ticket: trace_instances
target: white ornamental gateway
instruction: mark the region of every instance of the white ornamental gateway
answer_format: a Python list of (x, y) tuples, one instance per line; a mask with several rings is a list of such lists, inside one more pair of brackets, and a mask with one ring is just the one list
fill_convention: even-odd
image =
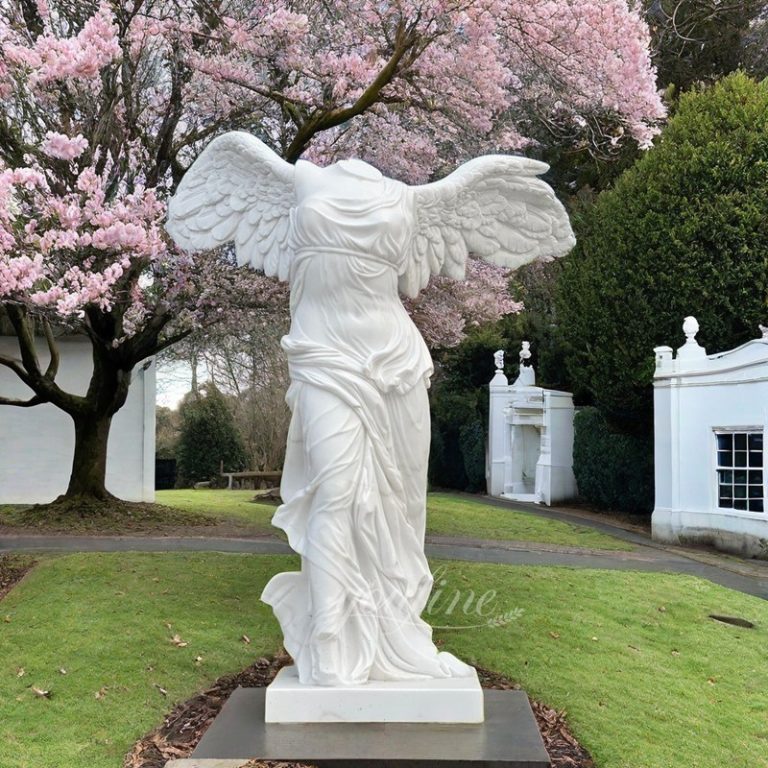
[(301, 570), (272, 577), (261, 596), (274, 610), (295, 666), (282, 671), (266, 694), (267, 722), (383, 721), (481, 722), (484, 702), (475, 670), (454, 656), (436, 649), (430, 627), (421, 617), (434, 582), (424, 553), (427, 467), (430, 433), (427, 389), (433, 369), (428, 349), (404, 308), (398, 293), (414, 297), (436, 273), (463, 280), (469, 251), (493, 263), (510, 267), (564, 254), (574, 243), (567, 215), (549, 186), (538, 178), (548, 166), (522, 157), (488, 156), (471, 160), (440, 182), (412, 187), (388, 178), (362, 160), (344, 160), (322, 168), (303, 160), (291, 166), (249, 133), (231, 132), (212, 141), (185, 175), (169, 207), (168, 230), (179, 245), (194, 251), (234, 242), (238, 261), (291, 284), (291, 329), (281, 342), (288, 358), (291, 384), (287, 397), (292, 413), (281, 491), (284, 502), (272, 521), (286, 532), (292, 548), (301, 555)]
[(536, 386), (535, 370), (529, 363), (532, 354), (529, 341), (523, 341), (519, 355), (519, 374), (511, 386), (503, 372), (504, 362), (504, 351), (495, 352), (494, 359), (496, 369), (494, 377), (489, 384), (489, 432), (486, 471), (487, 488), (489, 495), (517, 501), (549, 505), (576, 498), (577, 488), (573, 469), (574, 407), (572, 394), (543, 388)]

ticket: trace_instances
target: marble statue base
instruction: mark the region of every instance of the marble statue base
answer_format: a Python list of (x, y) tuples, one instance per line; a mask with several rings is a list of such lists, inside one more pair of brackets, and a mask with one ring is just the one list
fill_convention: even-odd
[(300, 684), (294, 665), (282, 669), (266, 690), (265, 723), (482, 723), (484, 719), (483, 693), (476, 672), (472, 677), (402, 681), (376, 681), (357, 686), (329, 687)]

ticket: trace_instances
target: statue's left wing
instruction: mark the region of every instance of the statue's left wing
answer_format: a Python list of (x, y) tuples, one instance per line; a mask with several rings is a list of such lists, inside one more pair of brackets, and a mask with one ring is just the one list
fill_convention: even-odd
[(467, 256), (471, 253), (500, 266), (515, 268), (536, 260), (548, 260), (565, 254), (575, 243), (567, 213), (549, 185), (537, 177), (549, 169), (545, 163), (521, 157), (490, 155), (471, 160), (440, 181), (410, 188), (416, 220), (406, 271), (400, 277), (400, 291), (411, 298), (425, 287), (432, 274), (442, 274), (457, 279), (464, 279)]
[(290, 210), (295, 203), (294, 166), (285, 161), (260, 140), (248, 133), (234, 131), (219, 136), (210, 143), (187, 171), (169, 204), (166, 228), (178, 245), (189, 250), (211, 249), (234, 241), (238, 265), (248, 264), (282, 280), (288, 279), (290, 257), (289, 244)]

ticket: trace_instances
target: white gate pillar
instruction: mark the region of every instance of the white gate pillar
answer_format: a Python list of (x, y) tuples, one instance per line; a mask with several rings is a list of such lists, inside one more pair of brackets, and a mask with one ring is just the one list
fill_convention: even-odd
[(493, 496), (500, 496), (504, 490), (504, 483), (506, 459), (508, 450), (506, 436), (507, 428), (504, 411), (509, 399), (508, 388), (508, 378), (503, 374), (504, 360), (504, 352), (500, 350), (495, 353), (494, 358), (496, 369), (495, 374), (489, 385), (490, 395), (488, 453), (486, 476), (488, 493)]

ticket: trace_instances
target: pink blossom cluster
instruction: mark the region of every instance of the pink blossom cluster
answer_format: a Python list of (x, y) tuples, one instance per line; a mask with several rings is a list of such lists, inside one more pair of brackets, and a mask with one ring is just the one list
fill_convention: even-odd
[(415, 299), (406, 299), (403, 304), (420, 330), (430, 348), (447, 348), (457, 345), (464, 337), (467, 326), (475, 326), (496, 321), (505, 315), (522, 311), (522, 304), (514, 300), (509, 291), (510, 270), (495, 266), (478, 259), (470, 258), (467, 263), (467, 280), (457, 281), (444, 277), (436, 276), (432, 278), (426, 290)]
[(42, 146), (42, 151), (50, 157), (70, 161), (79, 157), (88, 148), (88, 141), (80, 134), (73, 138), (71, 138), (61, 133), (52, 131), (48, 131), (45, 136), (45, 140)]
[(61, 37), (54, 33), (50, 25), (50, 14), (47, 4), (43, 5), (42, 17), (48, 29), (31, 44), (20, 36), (17, 40), (10, 34), (10, 27), (0, 26), (0, 44), (4, 57), (10, 64), (26, 68), (32, 72), (30, 80), (32, 85), (39, 86), (54, 81), (75, 78), (92, 78), (106, 65), (122, 55), (113, 13), (108, 4), (104, 2), (97, 12), (86, 21), (79, 33), (72, 37)]
[[(90, 165), (71, 178), (69, 188), (61, 191), (61, 179), (49, 182), (46, 170), (40, 166), (2, 170), (0, 176), (0, 222), (0, 299), (28, 303), (33, 307), (54, 310), (60, 317), (81, 316), (85, 307), (93, 305), (107, 312), (130, 286), (125, 277), (134, 270), (147, 270), (170, 253), (162, 228), (166, 207), (157, 200), (155, 191), (136, 186), (118, 197), (107, 198), (115, 165), (107, 161), (100, 170)], [(61, 133), (46, 137), (46, 146), (52, 142), (65, 147), (74, 142)], [(52, 154), (43, 148), (44, 157)]]
[(0, 256), (0, 299), (23, 295), (33, 289), (35, 285), (44, 278), (45, 272), (43, 261), (43, 257), (39, 254), (33, 257), (25, 255), (13, 257), (3, 252)]
[[(606, 113), (615, 115), (623, 127), (644, 148), (658, 131), (658, 123), (666, 114), (656, 84), (649, 53), (650, 34), (638, 4), (629, 4), (624, 0), (603, 0), (599, 3), (582, 0), (532, 0), (531, 2), (499, 3), (498, 12), (509, 20), (511, 50), (518, 52), (516, 73), (524, 87), (519, 90), (520, 104), (524, 106), (536, 95), (540, 109), (547, 109), (553, 123), (568, 121), (575, 129), (587, 125), (591, 116)], [(620, 133), (613, 136), (614, 144), (620, 137)]]
[(400, 0), (396, 4), (361, 0), (315, 5), (311, 14), (300, 15), (290, 3), (273, 0), (256, 10), (225, 18), (227, 34), (189, 57), (200, 77), (189, 87), (196, 100), (216, 92), (217, 103), (251, 99), (263, 128), (279, 142), (287, 116), (297, 110), (310, 113), (352, 107), (375, 80), (392, 55), (398, 36), (410, 30), (418, 55), (406, 53), (375, 107), (318, 137), (309, 150), (316, 159), (356, 155), (375, 163), (384, 171), (409, 181), (423, 179), (471, 154), (493, 151), (518, 151), (554, 134), (573, 142), (594, 144), (609, 149), (627, 135), (647, 147), (665, 114), (649, 54), (649, 32), (638, 7), (624, 0), (474, 0)]
[[(252, 130), (284, 152), (305, 124), (323, 116), (338, 118), (301, 148), (307, 157), (323, 164), (350, 155), (361, 156), (389, 175), (418, 184), (476, 154), (534, 148), (544, 135), (568, 134), (578, 141), (651, 141), (663, 112), (648, 53), (648, 31), (633, 3), (621, 0), (347, 0), (304, 5), (284, 0), (214, 4), (177, 0), (108, 3), (97, 0), (38, 0), (34, 3), (0, 3), (0, 94), (19, 145), (0, 149), (0, 301), (22, 302), (33, 310), (82, 327), (92, 310), (108, 314), (118, 346), (157, 325), (168, 339), (250, 306), (265, 307), (285, 302), (285, 290), (263, 276), (235, 268), (228, 254), (185, 255), (172, 247), (164, 232), (165, 201), (190, 161), (213, 136), (232, 127)], [(425, 295), (408, 305), (426, 338), (436, 347), (456, 343), (467, 326), (517, 309), (506, 291), (506, 276), (492, 267), (472, 261), (465, 284), (436, 278)], [(373, 87), (386, 74), (381, 90)]]

